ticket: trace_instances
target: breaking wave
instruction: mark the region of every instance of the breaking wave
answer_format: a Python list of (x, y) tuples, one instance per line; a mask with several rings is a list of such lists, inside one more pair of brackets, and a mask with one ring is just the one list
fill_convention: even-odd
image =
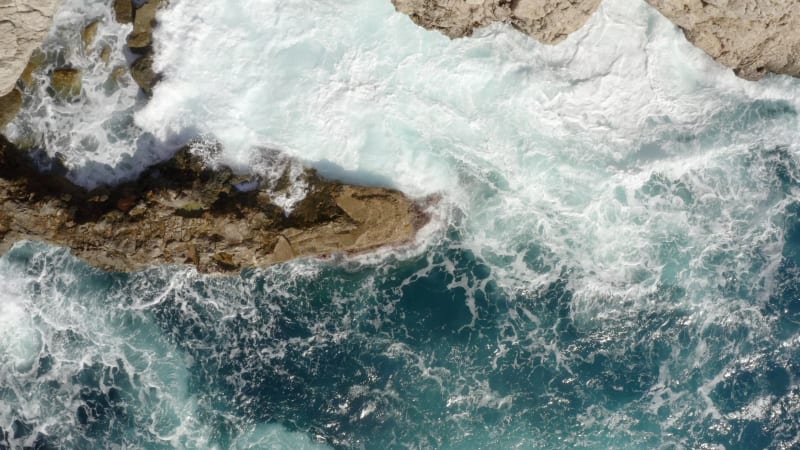
[[(473, 38), (453, 41), (415, 26), (386, 1), (210, 0), (203, 2), (174, 1), (159, 16), (156, 65), (165, 77), (146, 106), (128, 87), (92, 101), (91, 89), (106, 75), (88, 79), (82, 101), (43, 109), (32, 97), (10, 133), (30, 127), (51, 131), (59, 149), (86, 185), (129, 175), (202, 131), (222, 143), (226, 162), (245, 169), (255, 148), (276, 148), (340, 180), (397, 187), (414, 196), (442, 194), (436, 223), (412, 249), (336, 261), (297, 261), (231, 278), (205, 277), (184, 268), (159, 268), (130, 275), (101, 274), (76, 261), (65, 251), (25, 242), (0, 259), (0, 278), (8, 288), (1, 302), (0, 423), (8, 443), (89, 446), (110, 442), (141, 447), (246, 448), (316, 446), (347, 448), (788, 448), (800, 445), (800, 314), (798, 270), (800, 259), (798, 132), (800, 81), (772, 76), (756, 84), (740, 80), (686, 42), (679, 30), (642, 3), (607, 0), (586, 27), (555, 47), (543, 46), (501, 24), (479, 31)], [(94, 110), (100, 104), (131, 122), (123, 134)], [(78, 11), (107, 11), (107, 3), (72, 0)], [(120, 39), (127, 31), (106, 21), (102, 39)], [(67, 39), (54, 31), (52, 45)]]

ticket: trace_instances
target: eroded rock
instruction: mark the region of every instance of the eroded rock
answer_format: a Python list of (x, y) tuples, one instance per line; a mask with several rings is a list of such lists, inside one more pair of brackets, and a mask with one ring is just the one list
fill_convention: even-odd
[(498, 21), (509, 23), (540, 41), (547, 44), (556, 44), (581, 27), (599, 6), (601, 0), (393, 0), (396, 9), (410, 16), (414, 22), (426, 28), (439, 31), (452, 38), (469, 36), (477, 29)]
[(46, 36), (52, 23), (52, 19), (58, 5), (58, 0), (0, 0), (0, 96), (6, 95), (14, 88), (16, 83), (29, 61), (31, 54), (41, 43)]
[(361, 252), (388, 245), (397, 245), (411, 240), (427, 219), (416, 203), (394, 190), (347, 185), (323, 179), (310, 169), (303, 176), (309, 193), (289, 215), (270, 200), (270, 192), (260, 188), (241, 193), (236, 186), (251, 178), (239, 176), (226, 167), (209, 168), (186, 147), (170, 160), (149, 168), (134, 182), (87, 191), (70, 182), (58, 161), (51, 161), (52, 172), (40, 174), (26, 155), (0, 136), (0, 255), (20, 240), (36, 240), (72, 248), (74, 253), (98, 268), (114, 271), (130, 271), (163, 264), (190, 264), (207, 273), (235, 272), (244, 268), (266, 266), (298, 257), (328, 255), (340, 252)]
[(719, 62), (733, 69), (738, 76), (750, 80), (758, 80), (769, 72), (800, 77), (800, 3), (796, 0), (646, 0), (670, 20), (682, 28), (687, 39)]
[(127, 38), (127, 45), (133, 51), (143, 53), (147, 51), (152, 45), (152, 40), (153, 28), (156, 24), (156, 16), (158, 9), (162, 6), (163, 0), (148, 0), (141, 6), (135, 10), (133, 23), (134, 28)]

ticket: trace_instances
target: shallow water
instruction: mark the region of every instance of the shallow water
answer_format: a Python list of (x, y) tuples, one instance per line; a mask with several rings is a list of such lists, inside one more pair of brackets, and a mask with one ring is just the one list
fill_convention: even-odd
[[(99, 147), (74, 134), (57, 145), (77, 180), (89, 185), (129, 175), (202, 131), (224, 144), (227, 163), (248, 168), (254, 148), (267, 146), (287, 152), (329, 175), (349, 181), (397, 187), (414, 196), (441, 193), (434, 220), (414, 247), (355, 259), (297, 261), (228, 278), (206, 277), (184, 268), (158, 268), (130, 275), (103, 274), (87, 267), (63, 250), (25, 242), (0, 259), (0, 278), (5, 288), (0, 305), (0, 426), (7, 433), (6, 444), (52, 447), (249, 448), (791, 448), (800, 445), (800, 281), (798, 116), (800, 81), (774, 76), (755, 84), (738, 79), (686, 42), (680, 32), (642, 3), (608, 0), (585, 28), (555, 47), (545, 47), (502, 25), (482, 30), (473, 39), (452, 41), (417, 27), (385, 1), (211, 0), (204, 2), (176, 1), (160, 15), (156, 63), (166, 76), (147, 105), (126, 87), (41, 112), (33, 98), (10, 131), (82, 129)], [(103, 120), (112, 109), (137, 125), (123, 128)], [(104, 1), (69, 0), (87, 11), (104, 11)], [(108, 24), (101, 36), (125, 36), (125, 28)], [(71, 39), (54, 31), (50, 42), (56, 47)], [(59, 23), (67, 29), (72, 16), (62, 14)], [(107, 107), (105, 116), (87, 112)]]

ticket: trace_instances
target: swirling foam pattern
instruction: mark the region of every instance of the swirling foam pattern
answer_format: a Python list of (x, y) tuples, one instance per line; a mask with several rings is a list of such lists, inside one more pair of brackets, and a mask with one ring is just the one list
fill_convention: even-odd
[(149, 104), (135, 114), (135, 123), (162, 146), (133, 159), (142, 162), (202, 131), (223, 142), (229, 164), (247, 166), (253, 147), (276, 147), (339, 179), (398, 187), (412, 195), (441, 194), (435, 222), (415, 248), (352, 260), (298, 261), (225, 279), (204, 277), (186, 269), (162, 268), (127, 276), (98, 274), (57, 250), (24, 243), (1, 259), (0, 275), (12, 289), (3, 299), (3, 330), (0, 422), (10, 441), (72, 446), (113, 442), (145, 447), (291, 448), (324, 445), (340, 448), (786, 448), (800, 447), (800, 248), (799, 81), (779, 76), (755, 84), (739, 80), (687, 43), (679, 31), (639, 1), (607, 0), (587, 26), (556, 47), (545, 47), (500, 24), (467, 39), (453, 41), (418, 28), (383, 0), (260, 0), (188, 2), (175, 0), (160, 16), (156, 65), (166, 75)]

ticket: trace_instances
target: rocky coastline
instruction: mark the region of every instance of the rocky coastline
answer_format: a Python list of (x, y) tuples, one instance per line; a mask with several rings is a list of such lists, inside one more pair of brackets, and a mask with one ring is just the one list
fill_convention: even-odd
[[(687, 39), (718, 62), (732, 69), (737, 76), (749, 80), (757, 80), (770, 73), (800, 77), (800, 2), (793, 0), (644, 0), (682, 29)], [(468, 37), (477, 29), (495, 22), (505, 22), (545, 44), (557, 44), (584, 25), (601, 4), (601, 0), (391, 0), (397, 10), (408, 15), (414, 22), (425, 28), (438, 31), (452, 38)]]
[[(324, 179), (309, 168), (297, 179), (290, 179), (288, 171), (274, 188), (268, 190), (259, 176), (237, 174), (225, 166), (211, 167), (187, 145), (169, 160), (149, 168), (134, 181), (87, 190), (69, 181), (66, 168), (57, 160), (34, 162), (27, 153), (0, 136), (0, 255), (20, 240), (34, 240), (71, 248), (75, 255), (104, 270), (123, 272), (164, 264), (191, 264), (203, 273), (229, 273), (252, 267), (262, 267), (300, 257), (358, 253), (413, 241), (417, 230), (429, 220), (420, 205), (396, 190), (350, 185)], [(289, 188), (292, 183), (302, 183), (307, 188), (307, 195), (288, 212), (274, 202), (275, 193)], [(51, 167), (46, 172), (39, 171), (42, 165)]]
[[(279, 180), (266, 180), (255, 174), (238, 174), (223, 165), (213, 165), (192, 151), (199, 146), (216, 148), (216, 144), (198, 141), (181, 149), (170, 159), (147, 169), (135, 180), (88, 190), (71, 181), (62, 161), (19, 148), (0, 134), (0, 255), (22, 240), (34, 240), (71, 248), (74, 254), (94, 266), (107, 271), (126, 272), (163, 264), (192, 265), (205, 274), (235, 273), (245, 268), (263, 267), (301, 257), (326, 257), (338, 254), (353, 254), (410, 242), (428, 219), (420, 204), (391, 189), (356, 186), (325, 179), (309, 168), (299, 175), (289, 170), (290, 164), (284, 161), (285, 170)], [(148, 97), (159, 78), (152, 70), (153, 52), (152, 35), (157, 9), (167, 2), (154, 0), (136, 4), (131, 0), (114, 1), (115, 20), (134, 25), (126, 43), (134, 58), (130, 68), (131, 76)], [(54, 95), (69, 98), (81, 95), (81, 71), (66, 67), (55, 69), (49, 78)], [(12, 119), (23, 102), (22, 92), (12, 86), (10, 93), (0, 100), (0, 127)], [(288, 210), (275, 197), (297, 185), (302, 185), (306, 195)], [(89, 47), (93, 42), (98, 22), (90, 22), (82, 31), (84, 46)], [(25, 84), (24, 64), (12, 78)], [(26, 54), (18, 53), (14, 58), (28, 62), (33, 48)], [(34, 61), (28, 64), (28, 71), (36, 70)]]
[[(102, 269), (125, 272), (160, 264), (189, 264), (206, 273), (236, 272), (244, 268), (266, 266), (298, 257), (360, 252), (410, 242), (427, 219), (419, 204), (395, 190), (354, 186), (324, 179), (311, 170), (305, 170), (299, 179), (282, 178), (282, 190), (297, 182), (307, 186), (308, 194), (288, 212), (274, 201), (275, 186), (268, 188), (258, 176), (238, 174), (226, 166), (209, 166), (187, 146), (166, 162), (150, 167), (134, 181), (87, 190), (71, 182), (59, 160), (36, 161), (0, 134), (0, 255), (20, 240), (31, 239), (72, 248), (76, 255)], [(756, 80), (771, 72), (800, 77), (800, 4), (790, 0), (733, 0), (721, 1), (671, 0), (645, 0), (682, 29), (689, 40), (744, 79)], [(457, 39), (493, 22), (505, 22), (544, 43), (556, 44), (584, 25), (600, 5), (602, 0), (392, 0), (397, 10), (410, 16), (415, 23)], [(0, 128), (12, 119), (24, 101), (20, 89), (36, 66), (36, 48), (48, 32), (59, 0), (0, 0), (0, 34), (14, 37), (0, 43)], [(147, 96), (160, 78), (152, 69), (153, 56), (152, 35), (158, 10), (166, 0), (114, 0), (115, 20), (133, 25), (126, 44), (134, 56), (128, 70)], [(68, 97), (80, 92), (81, 73), (68, 67), (54, 70), (51, 77), (55, 94)], [(91, 46), (98, 23), (88, 23), (82, 33), (85, 46)]]

